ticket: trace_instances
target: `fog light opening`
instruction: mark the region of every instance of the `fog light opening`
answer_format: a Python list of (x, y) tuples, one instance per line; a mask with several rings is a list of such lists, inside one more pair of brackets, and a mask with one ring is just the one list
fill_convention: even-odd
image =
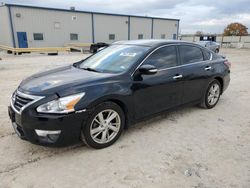
[(36, 133), (39, 137), (40, 142), (47, 143), (55, 143), (59, 137), (59, 136), (61, 132), (61, 130), (50, 131), (44, 130), (35, 130)]

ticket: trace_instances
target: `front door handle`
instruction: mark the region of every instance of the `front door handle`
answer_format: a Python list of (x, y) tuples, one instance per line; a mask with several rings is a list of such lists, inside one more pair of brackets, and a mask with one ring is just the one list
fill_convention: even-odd
[(182, 78), (184, 76), (180, 75), (177, 75), (172, 78), (174, 79), (176, 79), (174, 80)]
[(208, 71), (211, 70), (211, 66), (207, 66), (207, 68), (206, 66), (204, 70)]

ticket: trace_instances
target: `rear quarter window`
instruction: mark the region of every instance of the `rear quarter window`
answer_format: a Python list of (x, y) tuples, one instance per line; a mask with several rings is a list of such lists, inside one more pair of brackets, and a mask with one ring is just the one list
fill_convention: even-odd
[(207, 50), (203, 50), (204, 58), (204, 60), (210, 60), (211, 54), (212, 53)]

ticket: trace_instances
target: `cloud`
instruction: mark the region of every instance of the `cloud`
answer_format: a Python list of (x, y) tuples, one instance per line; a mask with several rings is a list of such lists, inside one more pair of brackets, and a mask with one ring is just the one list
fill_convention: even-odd
[(209, 33), (222, 33), (224, 28), (228, 24), (232, 22), (241, 22), (250, 28), (250, 4), (249, 0), (201, 0), (145, 0), (141, 1), (131, 0), (83, 0), (85, 1), (77, 0), (66, 1), (60, 0), (42, 0), (44, 1), (36, 0), (6, 0), (7, 3), (27, 4), (41, 6), (63, 8), (68, 8), (71, 6), (75, 6), (77, 10), (82, 10), (102, 12), (107, 12), (125, 14), (129, 14), (153, 16), (162, 17), (177, 18), (181, 20), (180, 28), (182, 33), (194, 33), (198, 30)]

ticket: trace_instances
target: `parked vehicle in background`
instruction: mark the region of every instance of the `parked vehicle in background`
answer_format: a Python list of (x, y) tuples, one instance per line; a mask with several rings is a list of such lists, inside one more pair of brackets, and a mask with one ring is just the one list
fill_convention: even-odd
[(101, 42), (99, 43), (97, 43), (91, 44), (90, 49), (90, 51), (91, 53), (95, 53), (99, 50), (97, 49), (103, 48), (109, 46), (109, 44)]
[(217, 43), (213, 41), (198, 41), (200, 42), (195, 42), (198, 44), (216, 53), (219, 53), (220, 48), (220, 44)]
[(111, 145), (119, 138), (124, 128), (154, 114), (184, 105), (190, 104), (194, 105), (198, 104), (207, 109), (215, 107), (221, 95), (228, 87), (230, 80), (230, 63), (223, 57), (197, 44), (175, 40), (171, 41), (165, 40), (138, 40), (134, 41), (125, 41), (117, 42), (89, 57), (70, 66), (63, 67), (37, 74), (23, 80), (12, 96), (9, 108), (9, 115), (16, 133), (22, 138), (37, 144), (48, 145), (53, 145), (81, 139), (89, 146), (100, 149)]
[(215, 43), (216, 39), (216, 35), (201, 35), (200, 37), (200, 41), (214, 41)]

